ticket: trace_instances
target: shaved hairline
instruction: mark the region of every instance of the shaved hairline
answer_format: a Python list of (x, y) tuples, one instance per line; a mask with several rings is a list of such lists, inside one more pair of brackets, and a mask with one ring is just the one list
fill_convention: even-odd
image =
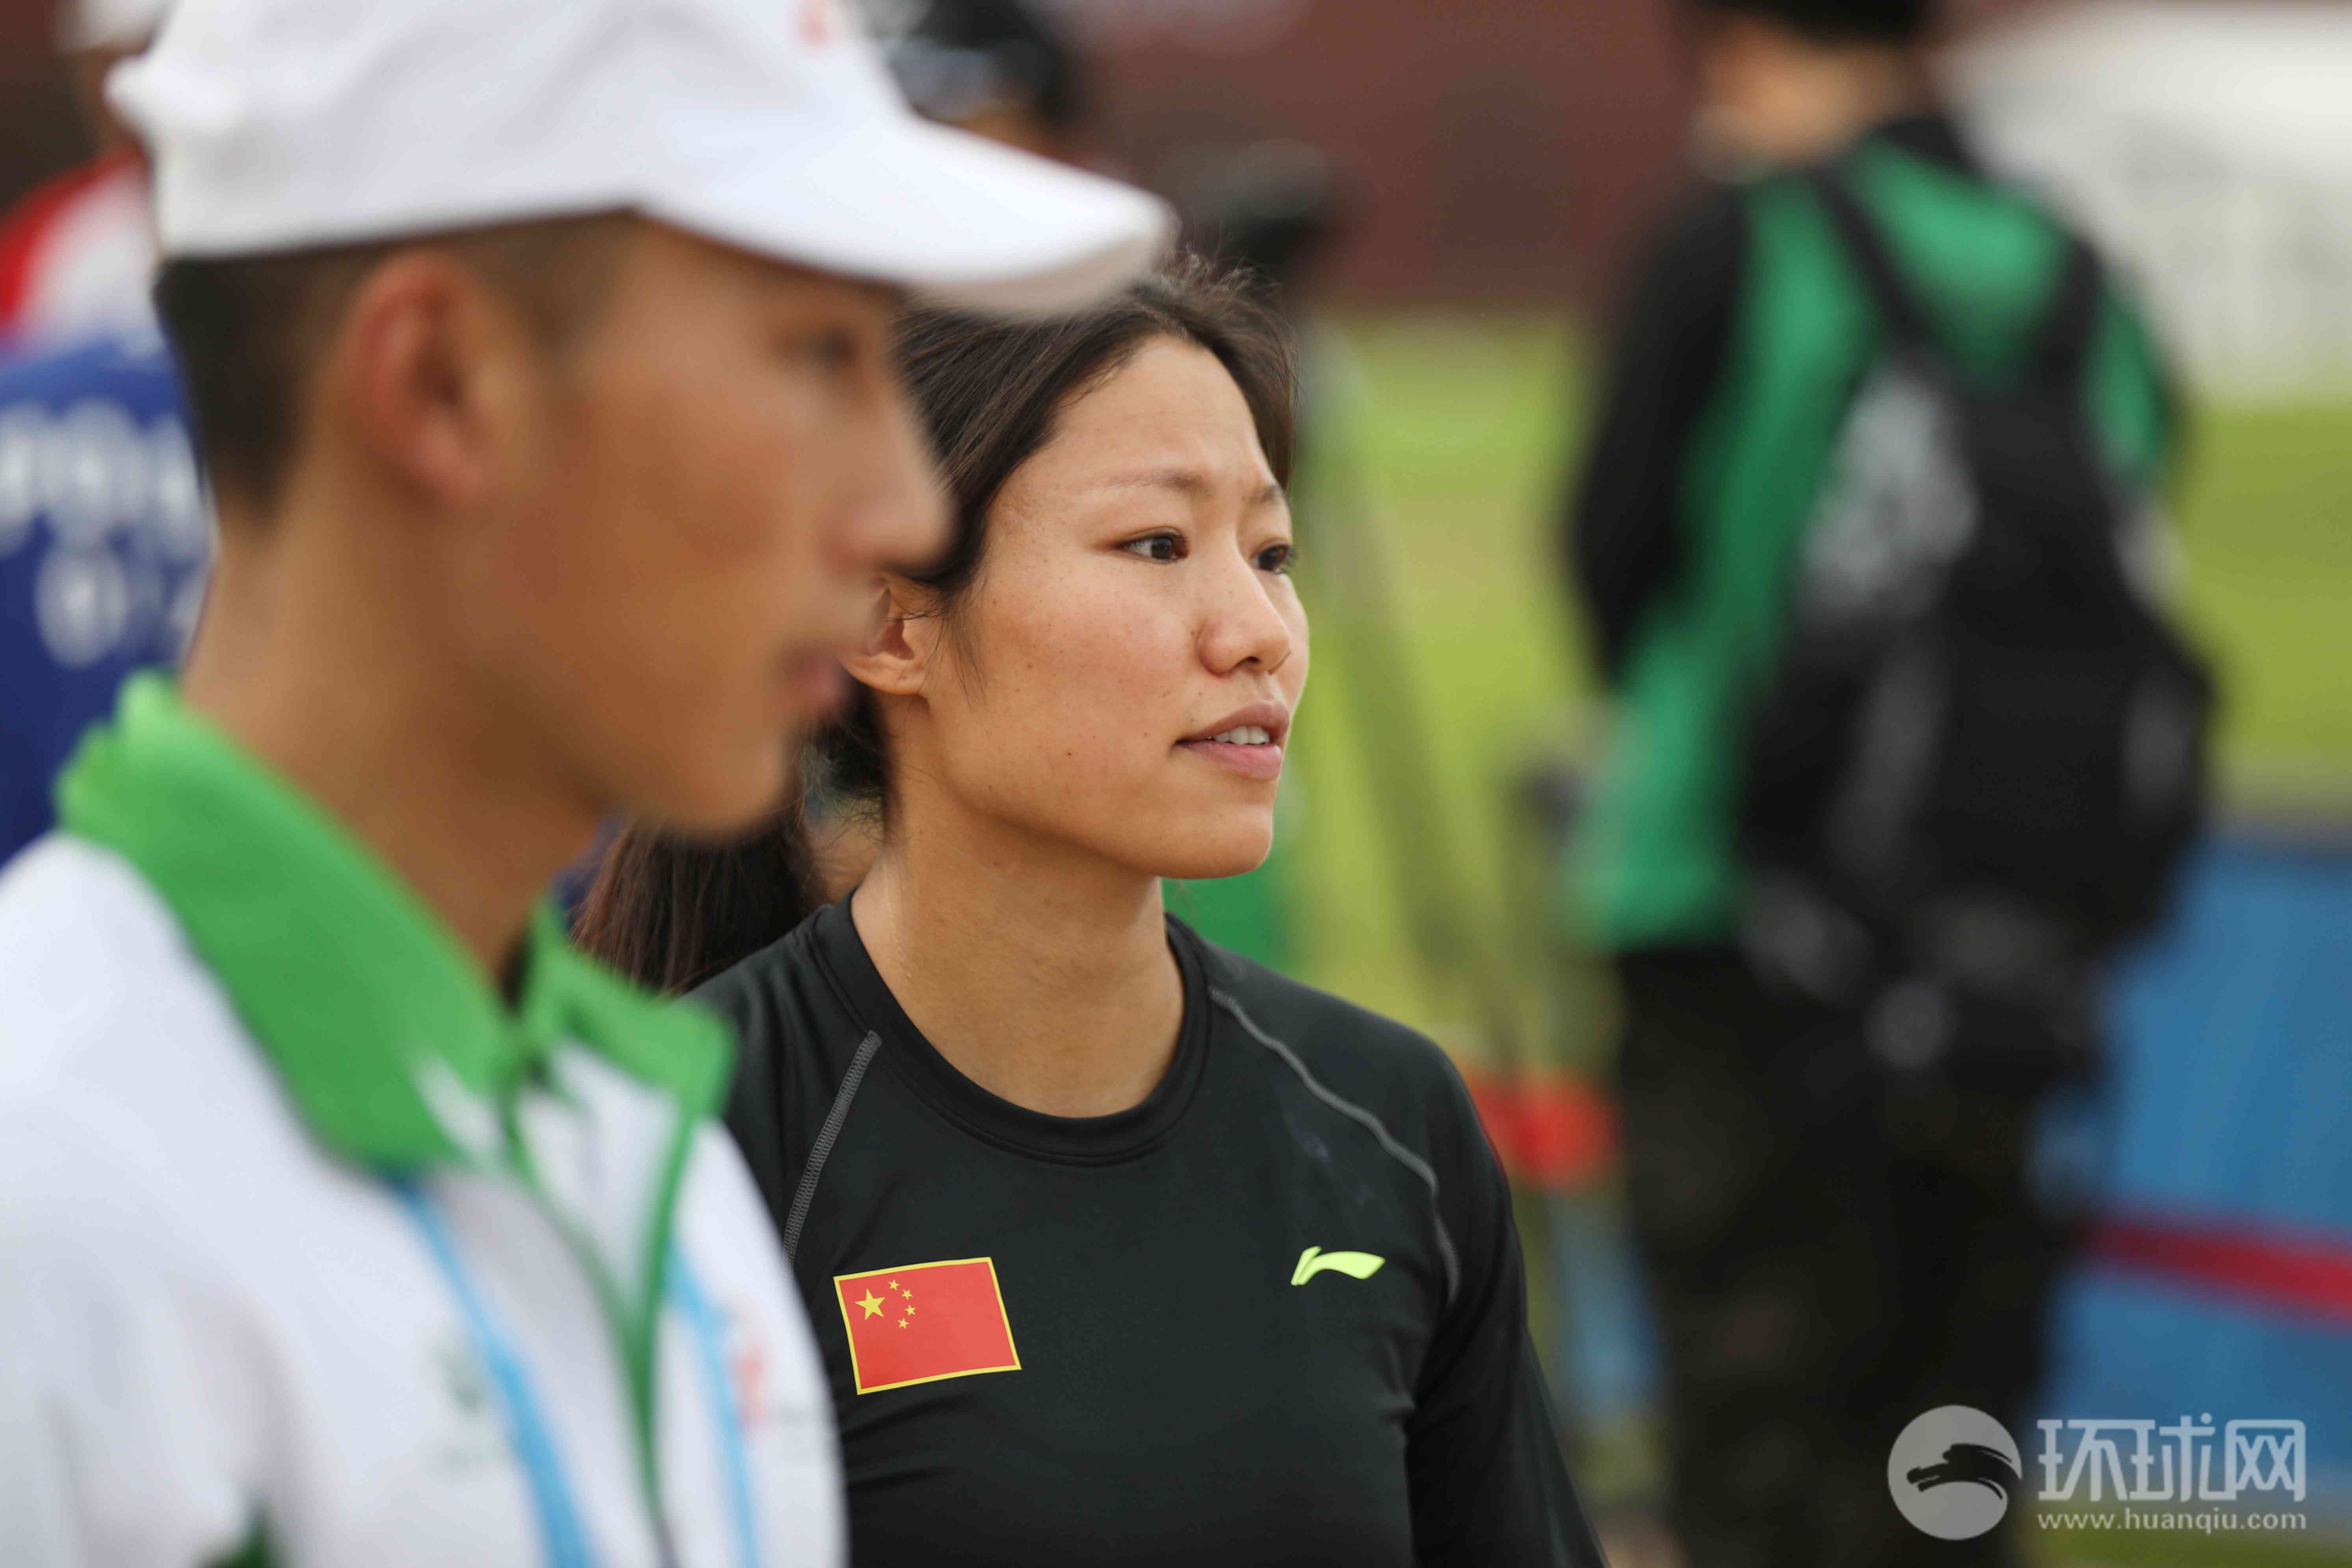
[(176, 352), (210, 482), (218, 495), (257, 518), (275, 509), (303, 438), (302, 417), (319, 367), (362, 284), (397, 255), (422, 249), (444, 251), (478, 274), (520, 317), (541, 348), (558, 355), (574, 344), (611, 296), (627, 240), (643, 220), (626, 212), (603, 212), (252, 257), (176, 259), (166, 264), (156, 286), (157, 305)]

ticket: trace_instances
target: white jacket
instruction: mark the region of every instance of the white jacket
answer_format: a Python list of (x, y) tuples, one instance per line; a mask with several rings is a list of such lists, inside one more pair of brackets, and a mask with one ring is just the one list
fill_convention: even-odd
[[(305, 1568), (530, 1567), (568, 1559), (550, 1543), (545, 1464), (537, 1479), (465, 1297), (519, 1365), (588, 1563), (601, 1568), (832, 1564), (843, 1556), (843, 1524), (829, 1393), (760, 1200), (725, 1134), (705, 1125), (690, 1145), (673, 1233), (690, 1290), (674, 1291), (658, 1330), (653, 1426), (667, 1547), (647, 1502), (623, 1370), (588, 1278), (544, 1205), (516, 1182), (458, 1171), (431, 1176), (411, 1196), (324, 1153), (164, 903), (127, 862), (87, 841), (52, 836), (0, 875), (0, 1562), (11, 1568), (194, 1568), (236, 1553), (266, 1528), (268, 1562)], [(594, 1240), (634, 1234), (646, 1206), (646, 1097), (640, 1085), (583, 1052), (562, 1053), (556, 1092), (530, 1090), (520, 1113), (541, 1183)]]

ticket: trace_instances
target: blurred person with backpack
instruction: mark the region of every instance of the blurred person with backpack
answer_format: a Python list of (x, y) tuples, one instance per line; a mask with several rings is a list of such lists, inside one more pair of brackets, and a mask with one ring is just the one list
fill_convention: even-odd
[[(2162, 912), (2170, 874), (2200, 820), (2210, 681), (2155, 607), (2156, 509), (2178, 452), (2173, 398), (2147, 330), (2086, 246), (2038, 204), (1989, 174), (1936, 105), (1923, 53), (1928, 0), (1696, 0), (1686, 8), (1701, 84), (1700, 150), (1720, 176), (1673, 216), (1637, 270), (1570, 530), (1570, 556), (1614, 713), (1607, 755), (1571, 847), (1568, 894), (1579, 925), (1618, 957), (1624, 1019), (1620, 1070), (1629, 1202), (1661, 1329), (1667, 1383), (1672, 1516), (1696, 1568), (1911, 1562), (1921, 1546), (1889, 1499), (1888, 1447), (1915, 1415), (1956, 1403), (2017, 1423), (2041, 1377), (2043, 1317), (2075, 1223), (2032, 1169), (2035, 1121), (2053, 1094), (2097, 1074), (2096, 988), (2104, 959)], [(2011, 1562), (1996, 1535), (1945, 1552), (1953, 1561)]]

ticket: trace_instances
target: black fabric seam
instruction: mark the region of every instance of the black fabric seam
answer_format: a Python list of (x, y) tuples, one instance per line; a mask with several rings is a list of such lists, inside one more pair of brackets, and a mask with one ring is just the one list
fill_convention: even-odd
[(1371, 1131), (1382, 1150), (1420, 1178), (1429, 1189), (1433, 1224), (1445, 1278), (1444, 1307), (1450, 1310), (1460, 1289), (1460, 1266), (1458, 1255), (1438, 1204), (1440, 1182), (1432, 1165), (1396, 1139), (1378, 1115), (1325, 1086), (1287, 1045), (1262, 1028), (1231, 994), (1213, 987), (1209, 992), (1213, 1002), (1227, 1010), (1251, 1037), (1282, 1060), (1318, 1100)]
[(796, 1261), (798, 1245), (824, 1168), (839, 1136), (865, 1074), (882, 1044), (880, 1033), (869, 1028), (859, 1044), (809, 1155), (789, 1212), (782, 1237), (782, 1247), (788, 1265)]

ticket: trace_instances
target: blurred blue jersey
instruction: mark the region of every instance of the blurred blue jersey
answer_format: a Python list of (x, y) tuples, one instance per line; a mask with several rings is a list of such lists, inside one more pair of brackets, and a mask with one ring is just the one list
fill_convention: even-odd
[(177, 660), (194, 627), (210, 551), (211, 522), (173, 367), (160, 340), (151, 336), (0, 360), (0, 862), (45, 831), (51, 823), (50, 783), (87, 725), (110, 711), (119, 684), (136, 668)]

